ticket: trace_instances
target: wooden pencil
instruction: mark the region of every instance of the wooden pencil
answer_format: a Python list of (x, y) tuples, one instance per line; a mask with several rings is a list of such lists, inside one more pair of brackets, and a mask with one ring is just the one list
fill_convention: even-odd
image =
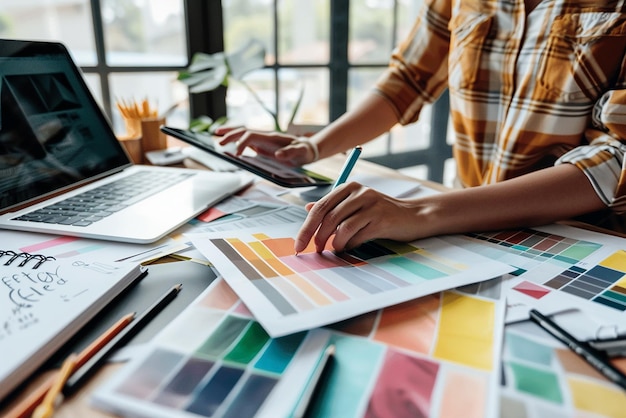
[[(136, 313), (134, 312), (124, 316), (91, 343), (77, 355), (76, 362), (74, 370), (76, 370), (86, 363), (91, 358), (104, 346), (117, 335), (129, 324), (134, 320)], [(6, 418), (29, 418), (35, 409), (42, 401), (56, 380), (58, 373), (57, 371), (40, 385), (27, 397), (8, 412)]]

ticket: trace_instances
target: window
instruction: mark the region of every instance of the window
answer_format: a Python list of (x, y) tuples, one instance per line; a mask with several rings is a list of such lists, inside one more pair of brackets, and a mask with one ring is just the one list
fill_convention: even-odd
[[(39, 39), (63, 42), (68, 48), (75, 61), (83, 70), (87, 83), (95, 97), (112, 122), (116, 133), (123, 133), (124, 128), (120, 115), (114, 108), (116, 100), (140, 100), (147, 99), (161, 109), (187, 99), (186, 88), (175, 80), (177, 71), (187, 64), (186, 39), (183, 0), (3, 0), (3, 6), (0, 10), (0, 36), (4, 38), (23, 39)], [(187, 123), (189, 112), (183, 105), (170, 118), (179, 123)]]
[[(147, 99), (164, 111), (171, 106), (178, 104), (168, 117), (168, 125), (187, 126), (190, 115), (206, 114), (215, 118), (227, 113), (232, 122), (258, 129), (273, 129), (273, 120), (244, 86), (234, 84), (210, 93), (189, 97), (185, 86), (176, 80), (177, 71), (185, 67), (193, 52), (233, 51), (252, 38), (259, 38), (266, 46), (266, 68), (248, 74), (246, 80), (266, 107), (277, 112), (281, 126), (284, 130), (302, 91), (302, 101), (295, 118), (295, 123), (305, 125), (325, 125), (355, 105), (371, 87), (385, 67), (392, 48), (408, 31), (422, 1), (400, 0), (236, 0), (208, 1), (186, 0), (4, 0), (0, 12), (0, 36), (6, 38), (55, 40), (65, 43), (84, 73), (88, 84), (118, 133), (125, 129), (115, 106), (116, 100)], [(419, 123), (405, 127), (395, 126), (391, 132), (365, 145), (364, 158), (397, 168), (417, 167), (418, 176), (442, 182), (445, 161), (450, 158), (450, 147), (446, 142), (447, 106), (445, 97), (434, 107), (442, 110), (425, 109)]]
[[(284, 131), (301, 89), (303, 89), (302, 101), (295, 118), (295, 123), (307, 125), (323, 125), (335, 119), (352, 107), (368, 92), (387, 65), (389, 56), (395, 44), (408, 33), (422, 2), (405, 0), (321, 0), (313, 1), (279, 0), (222, 0), (220, 12), (214, 6), (198, 7), (191, 15), (206, 15), (205, 24), (212, 27), (223, 26), (223, 39), (215, 40), (219, 45), (196, 46), (201, 50), (212, 53), (218, 50), (235, 51), (253, 37), (261, 40), (267, 48), (266, 68), (246, 75), (246, 81), (255, 91), (265, 106), (278, 114)], [(448, 115), (447, 96), (433, 107), (425, 108), (419, 122), (409, 126), (397, 126), (389, 133), (365, 145), (363, 157), (396, 168), (406, 168), (420, 177), (451, 184), (454, 165), (445, 162), (451, 158), (450, 146), (446, 138)], [(233, 123), (243, 124), (251, 128), (270, 130), (273, 126), (271, 118), (244, 86), (231, 84), (225, 94), (226, 112)], [(194, 34), (194, 27), (190, 26), (191, 38), (203, 36)], [(214, 107), (203, 110), (215, 111)], [(444, 179), (444, 170), (449, 174)], [(200, 27), (195, 33), (202, 33)]]

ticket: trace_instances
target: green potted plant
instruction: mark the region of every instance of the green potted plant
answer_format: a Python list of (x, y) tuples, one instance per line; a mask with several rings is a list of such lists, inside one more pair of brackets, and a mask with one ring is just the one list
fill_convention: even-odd
[[(211, 54), (201, 53), (195, 53), (188, 68), (179, 72), (177, 79), (188, 86), (190, 94), (212, 91), (220, 86), (228, 87), (231, 82), (237, 82), (244, 86), (251, 95), (272, 118), (274, 122), (274, 129), (279, 132), (283, 132), (279, 122), (277, 113), (266, 106), (258, 95), (244, 79), (245, 75), (255, 70), (264, 68), (266, 51), (264, 46), (258, 39), (252, 39), (240, 49), (232, 53), (219, 52)], [(205, 115), (194, 119), (190, 123), (190, 129), (199, 132), (205, 131), (212, 132), (226, 122), (226, 116), (215, 120)], [(300, 93), (289, 119), (289, 126), (293, 121), (302, 99), (303, 89), (300, 89)]]

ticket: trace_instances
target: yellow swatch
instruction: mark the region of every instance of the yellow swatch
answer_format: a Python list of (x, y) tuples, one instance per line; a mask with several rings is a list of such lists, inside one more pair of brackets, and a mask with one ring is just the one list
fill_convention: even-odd
[(494, 303), (469, 296), (465, 296), (451, 292), (444, 292), (443, 299), (443, 304), (439, 321), (439, 333), (434, 352), (435, 357), (446, 360), (485, 370), (491, 370), (493, 361), (494, 332), (495, 316), (495, 307)]
[(568, 382), (571, 392), (572, 399), (576, 409), (587, 411), (599, 415), (611, 417), (623, 417), (626, 410), (626, 393), (616, 387), (595, 383), (591, 381), (574, 378), (569, 378)]
[(616, 270), (621, 271), (626, 270), (626, 251), (621, 250), (612, 254), (602, 261), (599, 265)]

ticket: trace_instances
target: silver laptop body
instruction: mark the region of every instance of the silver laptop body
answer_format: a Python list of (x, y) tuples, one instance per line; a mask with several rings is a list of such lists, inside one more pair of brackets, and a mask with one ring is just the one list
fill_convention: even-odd
[[(116, 138), (107, 120), (91, 95), (79, 70), (62, 44), (51, 42), (0, 40), (0, 213), (0, 228), (137, 243), (148, 243), (156, 241), (219, 201), (250, 184), (251, 176), (240, 173), (219, 173), (200, 170), (134, 165)], [(102, 199), (102, 186), (123, 179), (126, 184), (131, 178), (138, 182), (126, 188), (132, 190), (115, 199)], [(92, 203), (93, 208), (83, 208), (82, 203)], [(117, 193), (119, 187), (105, 187)]]

